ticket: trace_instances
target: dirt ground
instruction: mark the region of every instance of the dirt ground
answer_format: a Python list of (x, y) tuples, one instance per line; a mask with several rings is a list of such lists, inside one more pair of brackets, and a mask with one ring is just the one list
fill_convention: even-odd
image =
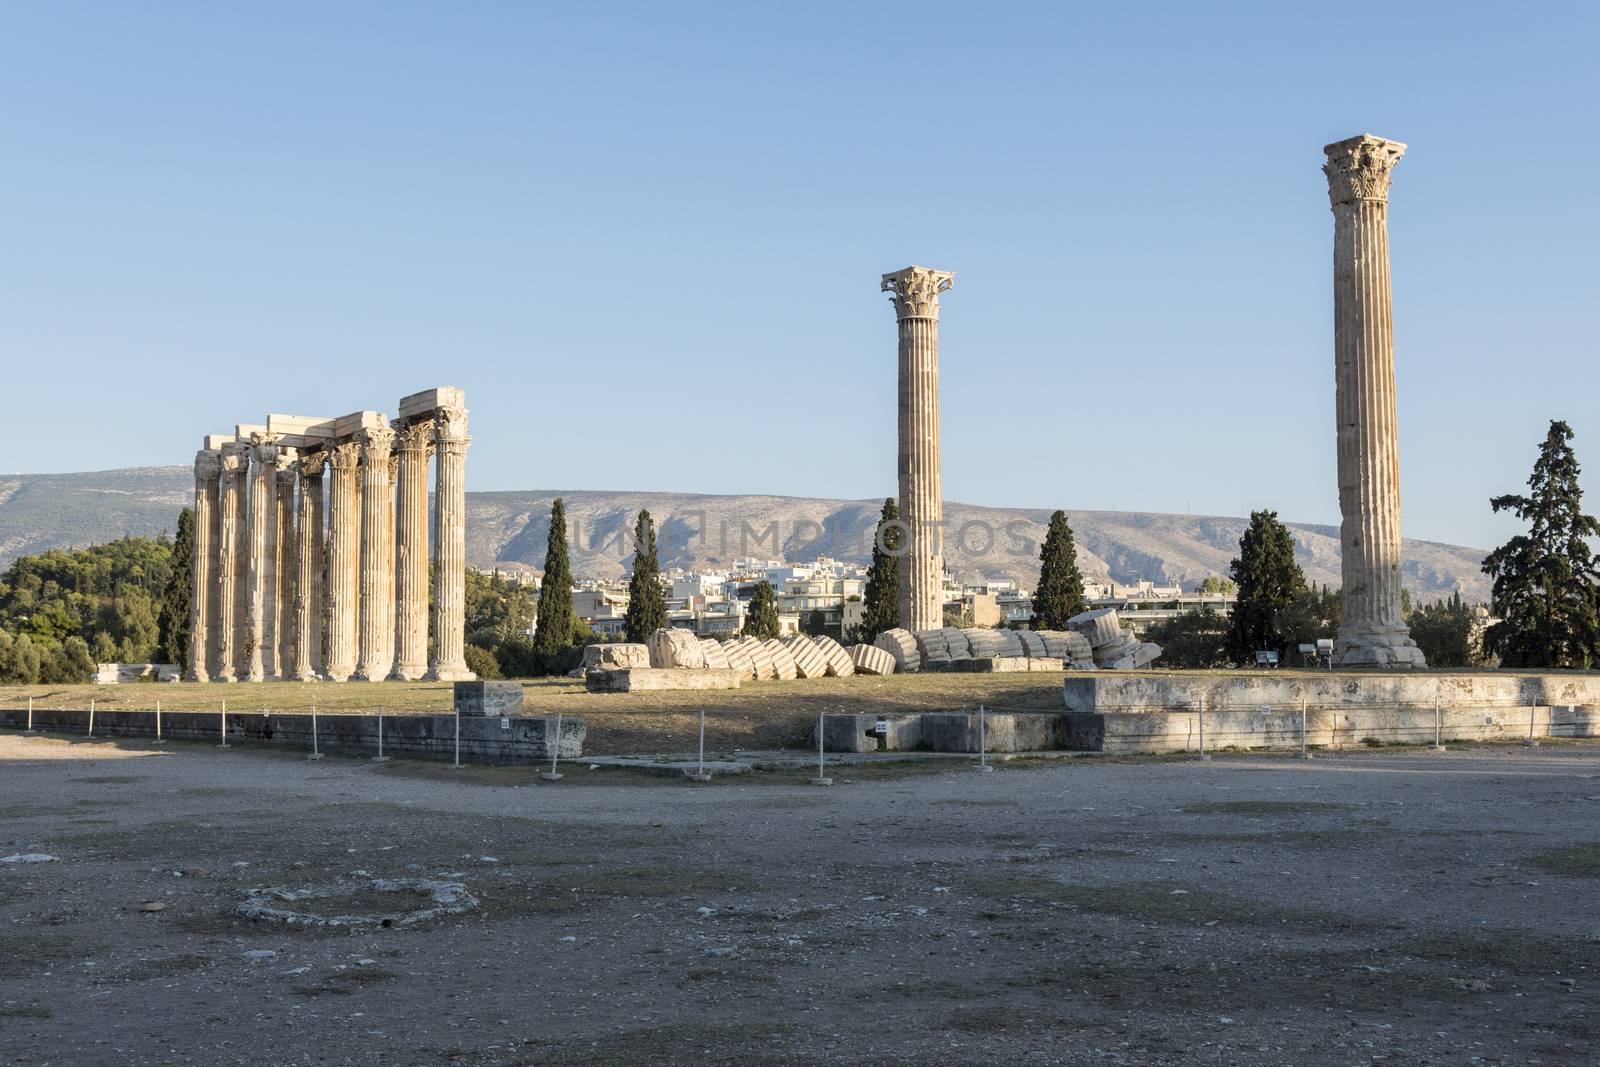
[[(54, 861), (0, 863), (0, 1064), (147, 1065), (872, 1064), (1595, 1064), (1600, 1044), (1600, 746), (1355, 751), (1306, 762), (1274, 756), (1013, 763), (987, 776), (950, 764), (838, 770), (833, 789), (806, 786), (802, 776), (763, 775), (700, 786), (573, 766), (563, 782), (539, 785), (531, 773), (298, 757), (256, 750), (26, 737), (0, 733), (0, 855), (42, 852)], [(302, 905), (325, 914), (390, 906), (363, 885), (371, 878), (458, 879), (480, 901), (476, 909), (405, 927), (305, 928), (240, 918), (235, 910), (252, 887), (311, 887), (346, 896)]]

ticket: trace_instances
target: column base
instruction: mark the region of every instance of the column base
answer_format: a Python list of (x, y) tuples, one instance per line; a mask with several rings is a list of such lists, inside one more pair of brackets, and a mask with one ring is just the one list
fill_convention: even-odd
[(307, 670), (297, 670), (289, 676), (289, 681), (302, 682), (313, 682), (323, 680), (322, 676), (313, 671)]
[(225, 683), (229, 684), (237, 682), (237, 677), (233, 672), (224, 670), (217, 675), (214, 680), (219, 683)]
[(459, 681), (476, 681), (478, 676), (463, 664), (459, 666), (442, 665), (430, 669), (425, 676), (425, 680), (454, 682)]
[(1410, 637), (1407, 628), (1400, 627), (1395, 629), (1364, 628), (1357, 630), (1346, 630), (1342, 628), (1336, 641), (1332, 662), (1334, 668), (1420, 669), (1427, 667), (1424, 654)]
[(423, 679), (427, 672), (426, 664), (397, 664), (389, 675), (387, 680), (394, 681), (410, 681)]
[(379, 666), (374, 668), (362, 667), (358, 668), (352, 676), (352, 680), (374, 682), (387, 680), (390, 676), (389, 668)]
[(202, 684), (209, 683), (211, 680), (207, 672), (200, 670), (191, 669), (184, 679), (185, 682)]
[(351, 679), (352, 673), (352, 669), (348, 668), (328, 668), (325, 675), (326, 680), (332, 682), (345, 682)]

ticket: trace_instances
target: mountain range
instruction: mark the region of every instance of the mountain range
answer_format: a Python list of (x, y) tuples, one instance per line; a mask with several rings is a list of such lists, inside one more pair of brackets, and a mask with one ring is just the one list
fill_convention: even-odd
[[(747, 556), (803, 562), (823, 554), (846, 560), (866, 560), (882, 501), (770, 496), (576, 490), (532, 490), (468, 493), (468, 563), (481, 568), (536, 569), (542, 566), (553, 498), (563, 496), (570, 525), (573, 571), (577, 576), (618, 577), (628, 572), (634, 519), (639, 509), (649, 508), (658, 526), (662, 566), (716, 565)], [(55, 547), (78, 547), (128, 535), (152, 536), (175, 527), (177, 511), (193, 500), (192, 472), (186, 467), (146, 467), (82, 473), (0, 476), (0, 563)], [(1226, 574), (1247, 519), (1134, 512), (1068, 511), (1085, 576), (1124, 583), (1148, 580), (1192, 586), (1212, 574)], [(946, 564), (961, 580), (1010, 579), (1030, 589), (1038, 574), (1038, 551), (1051, 513), (1040, 509), (980, 507), (947, 500), (945, 507)], [(1423, 602), (1459, 591), (1468, 602), (1487, 601), (1490, 581), (1479, 570), (1484, 550), (1409, 539), (1403, 545), (1404, 580), (1413, 597)], [(1338, 586), (1340, 552), (1337, 527), (1288, 522), (1299, 561), (1310, 583)]]

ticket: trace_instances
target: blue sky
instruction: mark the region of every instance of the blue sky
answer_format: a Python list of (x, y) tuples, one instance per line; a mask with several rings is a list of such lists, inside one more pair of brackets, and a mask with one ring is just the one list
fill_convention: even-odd
[(473, 414), (470, 487), (631, 489), (872, 497), (894, 492), (895, 326), (877, 277), (912, 262), (959, 272), (942, 323), (944, 485), (947, 498), (982, 504), (1234, 514), (1266, 506), (1293, 520), (1335, 523), (1330, 265), (1332, 231), (1320, 146), (1364, 130), (1410, 143), (1391, 190), (1391, 229), (1406, 535), (1488, 546), (1513, 529), (1486, 498), (1521, 487), (1550, 417), (1572, 422), (1580, 457), (1600, 474), (1595, 342), (1600, 21), (1592, 5), (1015, 5), (912, 5), (536, 5), (532, 4), (8, 5), (0, 49), (0, 357), (8, 403), (0, 472), (41, 472), (189, 462), (201, 436), (272, 411), (337, 415), (438, 383), (465, 387)]

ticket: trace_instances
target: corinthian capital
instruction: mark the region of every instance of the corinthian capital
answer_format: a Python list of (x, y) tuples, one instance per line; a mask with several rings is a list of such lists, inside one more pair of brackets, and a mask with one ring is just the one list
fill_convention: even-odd
[(334, 470), (354, 470), (358, 468), (361, 455), (361, 445), (355, 441), (347, 441), (336, 445), (329, 451), (330, 464)]
[(955, 274), (916, 266), (882, 275), (881, 290), (892, 294), (890, 299), (895, 308), (898, 320), (913, 318), (926, 318), (937, 319), (939, 315), (939, 294), (951, 288)]
[(254, 458), (265, 467), (275, 466), (279, 450), (277, 443), (279, 439), (278, 435), (267, 433), (252, 433), (250, 442)]
[(1331, 206), (1360, 201), (1387, 202), (1391, 171), (1406, 149), (1406, 144), (1364, 134), (1325, 146), (1323, 150), (1328, 158), (1323, 170), (1328, 179)]
[(216, 478), (220, 474), (222, 467), (220, 451), (208, 449), (197, 451), (194, 464), (194, 472), (197, 480), (208, 480)]
[(434, 443), (435, 429), (432, 421), (425, 420), (405, 423), (397, 421), (394, 425), (397, 432), (396, 450), (400, 452), (431, 452)]
[(230, 442), (223, 445), (221, 452), (221, 466), (224, 473), (231, 474), (240, 474), (246, 469), (248, 459), (252, 446), (245, 442)]
[(278, 447), (275, 463), (275, 468), (280, 476), (286, 473), (293, 473), (297, 466), (299, 457), (297, 449), (292, 447)]
[(375, 465), (381, 462), (387, 462), (395, 437), (395, 432), (384, 425), (363, 430), (357, 437), (368, 463)]
[(303, 479), (313, 479), (322, 477), (324, 466), (328, 458), (326, 451), (318, 451), (303, 453), (300, 457), (300, 474)]
[(439, 445), (467, 442), (468, 414), (464, 408), (442, 407), (435, 411), (435, 424)]

